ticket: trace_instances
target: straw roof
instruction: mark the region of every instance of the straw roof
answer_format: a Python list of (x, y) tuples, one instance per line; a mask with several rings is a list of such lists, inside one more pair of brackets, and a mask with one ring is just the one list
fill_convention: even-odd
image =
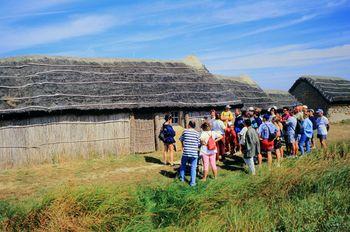
[(250, 107), (257, 107), (266, 109), (274, 105), (274, 101), (270, 99), (268, 95), (259, 87), (257, 83), (248, 76), (233, 77), (227, 76), (215, 75), (220, 80), (224, 87), (224, 90), (229, 90), (238, 97), (239, 100), (241, 100), (245, 108)]
[(290, 89), (289, 92), (292, 93), (298, 84), (302, 82), (306, 82), (320, 93), (328, 103), (350, 103), (350, 81), (342, 78), (337, 77), (315, 76), (302, 76), (296, 81)]
[(265, 90), (265, 91), (269, 97), (271, 99), (274, 101), (274, 105), (278, 107), (279, 108), (287, 107), (291, 107), (299, 103), (297, 99), (287, 91), (277, 90)]
[(192, 107), (208, 107), (223, 106), (227, 104), (236, 105), (241, 103), (231, 91), (224, 90), (219, 80), (209, 73), (196, 57), (191, 56), (182, 61), (171, 61), (124, 59), (80, 58), (38, 56), (19, 57), (0, 59), (0, 114), (17, 113), (36, 111), (79, 110), (127, 109), (169, 107), (183, 108)]

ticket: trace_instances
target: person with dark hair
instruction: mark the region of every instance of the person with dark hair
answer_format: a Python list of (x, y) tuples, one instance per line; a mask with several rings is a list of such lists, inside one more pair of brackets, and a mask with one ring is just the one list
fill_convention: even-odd
[(313, 149), (316, 148), (316, 143), (314, 141), (314, 135), (317, 129), (317, 121), (316, 123), (317, 118), (314, 115), (314, 111), (313, 109), (309, 109), (308, 111), (309, 119), (312, 122), (313, 126), (313, 132), (311, 140), (311, 146)]
[(190, 183), (191, 187), (196, 185), (196, 172), (198, 160), (198, 151), (200, 144), (200, 140), (199, 133), (193, 128), (197, 127), (195, 122), (191, 120), (181, 136), (180, 135), (180, 140), (182, 144), (183, 150), (182, 159), (181, 157), (180, 174), (180, 180), (183, 181), (185, 180), (185, 172), (187, 163), (190, 163), (191, 167), (191, 178)]
[(176, 134), (171, 124), (172, 124), (172, 116), (170, 115), (165, 115), (165, 122), (162, 127), (160, 134), (162, 134), (162, 140), (164, 144), (163, 159), (163, 161), (165, 165), (168, 164), (167, 159), (167, 154), (169, 151), (170, 157), (170, 165), (173, 166), (174, 164), (174, 156), (175, 144), (175, 140), (174, 138)]
[(225, 131), (226, 127), (223, 122), (222, 120), (221, 122), (220, 115), (218, 114), (216, 114), (216, 120), (213, 122), (212, 131), (214, 131), (222, 135), (222, 139), (218, 141), (217, 141), (216, 145), (217, 147), (217, 151), (216, 160), (223, 159), (224, 159), (225, 149)]
[(204, 170), (203, 178), (203, 182), (204, 180), (205, 182), (209, 172), (209, 163), (210, 165), (212, 170), (215, 178), (217, 175), (216, 156), (217, 150), (216, 143), (223, 138), (221, 134), (214, 131), (211, 131), (210, 125), (208, 123), (204, 122), (201, 126), (202, 132), (200, 137), (201, 145), (200, 154), (202, 158), (203, 162), (203, 172)]
[[(270, 117), (270, 115), (266, 113), (263, 117), (263, 122), (260, 127), (259, 126), (258, 132), (261, 142), (261, 150), (267, 153), (268, 164), (270, 168), (272, 165), (272, 152), (274, 148), (274, 139), (276, 138), (277, 128), (269, 121)], [(258, 156), (259, 165), (263, 164), (262, 163), (262, 156), (261, 152)]]
[(251, 175), (255, 175), (254, 157), (260, 154), (260, 141), (258, 135), (256, 131), (251, 125), (251, 120), (247, 118), (244, 122), (244, 128), (241, 132), (245, 131), (246, 132), (242, 135), (240, 143), (241, 143), (242, 147), (243, 158), (245, 162), (249, 168)]

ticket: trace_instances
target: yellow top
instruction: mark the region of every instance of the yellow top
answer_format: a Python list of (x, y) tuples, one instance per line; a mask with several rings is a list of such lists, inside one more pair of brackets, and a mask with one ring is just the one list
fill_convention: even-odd
[(227, 124), (227, 122), (232, 121), (234, 119), (233, 114), (231, 111), (223, 111), (221, 114), (221, 120), (224, 121), (225, 124)]

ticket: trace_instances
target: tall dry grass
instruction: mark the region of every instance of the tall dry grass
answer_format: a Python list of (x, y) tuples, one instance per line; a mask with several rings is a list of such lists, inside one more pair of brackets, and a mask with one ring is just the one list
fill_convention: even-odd
[(178, 231), (329, 231), (350, 231), (350, 196), (348, 192), (350, 185), (350, 145), (346, 142), (331, 145), (327, 151), (318, 150), (307, 156), (296, 159), (285, 159), (280, 168), (276, 168), (270, 171), (264, 168), (258, 171), (258, 176), (249, 176), (244, 173), (230, 172), (223, 173), (217, 180), (200, 183), (194, 189), (176, 180), (170, 184), (152, 187), (138, 186), (137, 191), (120, 189), (117, 182), (113, 185), (100, 183), (75, 187), (68, 186), (60, 190), (45, 194), (39, 199), (30, 198), (19, 202), (14, 202), (7, 200), (0, 201), (0, 219), (3, 230), (8, 231), (145, 231), (157, 230)]

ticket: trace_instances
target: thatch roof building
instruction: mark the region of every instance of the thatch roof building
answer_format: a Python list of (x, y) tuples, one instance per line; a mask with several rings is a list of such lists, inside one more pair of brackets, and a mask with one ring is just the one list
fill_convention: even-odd
[(32, 56), (0, 59), (0, 166), (9, 166), (60, 159), (62, 155), (71, 156), (78, 155), (85, 156), (90, 153), (105, 153), (122, 154), (140, 152), (149, 152), (161, 147), (158, 143), (157, 137), (164, 112), (170, 112), (174, 115), (175, 123), (182, 127), (192, 115), (201, 115), (197, 112), (205, 111), (213, 107), (222, 107), (228, 104), (239, 107), (241, 102), (232, 91), (223, 88), (222, 83), (213, 75), (194, 57), (189, 57), (182, 61), (169, 61), (122, 59), (102, 59)]
[(257, 83), (248, 76), (232, 77), (228, 76), (216, 75), (216, 76), (220, 81), (224, 87), (223, 87), (225, 91), (230, 91), (237, 96), (239, 100), (241, 100), (245, 108), (252, 107), (256, 107), (266, 109), (274, 105), (274, 101), (261, 89)]
[(289, 92), (293, 95), (300, 101), (312, 108), (320, 108), (324, 109), (330, 120), (334, 122), (340, 121), (346, 119), (350, 119), (350, 81), (345, 79), (336, 77), (316, 76), (302, 76), (296, 81), (290, 89)]
[(277, 90), (264, 90), (272, 101), (275, 103), (273, 104), (279, 108), (288, 107), (292, 107), (297, 104), (299, 103), (297, 99), (287, 91)]

